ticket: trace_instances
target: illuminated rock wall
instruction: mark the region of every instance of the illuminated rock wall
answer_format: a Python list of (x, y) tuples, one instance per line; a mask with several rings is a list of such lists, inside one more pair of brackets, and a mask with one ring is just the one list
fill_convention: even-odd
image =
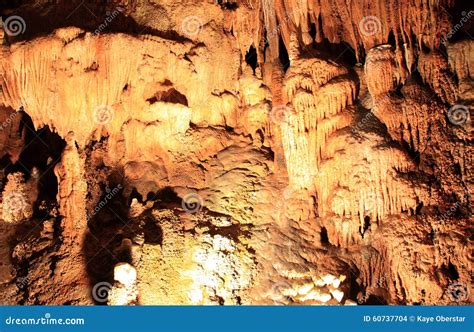
[(0, 277), (1, 303), (42, 304), (381, 304), (430, 304), (471, 303), (470, 297), (452, 298), (452, 289), (469, 285), (471, 276), (471, 194), (473, 182), (470, 110), (474, 103), (472, 41), (441, 42), (441, 37), (452, 29), (447, 11), (454, 1), (286, 1), (265, 0), (238, 1), (232, 7), (204, 0), (197, 5), (169, 0), (149, 3), (118, 1), (105, 5), (87, 3), (99, 14), (113, 13), (106, 25), (86, 20), (36, 31), (28, 17), (51, 19), (68, 8), (69, 3), (45, 4), (33, 10), (25, 4), (17, 8), (29, 26), (25, 35), (5, 34), (0, 50), (0, 150), (2, 154), (2, 203)]

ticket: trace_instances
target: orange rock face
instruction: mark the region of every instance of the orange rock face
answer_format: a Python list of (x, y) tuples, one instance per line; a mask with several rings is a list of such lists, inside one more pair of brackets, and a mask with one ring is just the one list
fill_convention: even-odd
[[(206, 1), (194, 4), (168, 0), (147, 2), (115, 1), (107, 5), (63, 1), (7, 8), (0, 48), (0, 138), (2, 193), (0, 229), (0, 303), (5, 304), (393, 304), (471, 304), (472, 246), (471, 192), (473, 187), (471, 114), (474, 98), (472, 41), (466, 39), (449, 14), (461, 6), (453, 1), (292, 0)], [(38, 22), (57, 22), (46, 26)]]

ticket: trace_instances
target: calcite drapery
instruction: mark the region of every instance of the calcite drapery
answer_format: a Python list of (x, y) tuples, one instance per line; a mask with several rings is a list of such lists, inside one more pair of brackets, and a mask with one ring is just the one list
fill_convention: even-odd
[[(310, 45), (313, 41), (319, 43), (326, 39), (332, 43), (347, 42), (355, 51), (356, 55), (360, 57), (373, 47), (388, 42), (392, 33), (399, 53), (405, 61), (401, 62), (408, 70), (411, 66), (413, 50), (419, 51), (422, 44), (432, 49), (440, 47), (442, 36), (448, 34), (450, 28), (449, 15), (446, 10), (454, 4), (454, 0), (445, 0), (437, 2), (426, 0), (407, 1), (401, 0), (353, 0), (349, 1), (339, 0), (296, 1), (292, 0), (275, 1), (271, 0), (261, 2), (253, 0), (246, 6), (242, 4), (248, 12), (261, 11), (263, 18), (261, 22), (257, 20), (257, 27), (246, 31), (252, 37), (255, 47), (262, 44), (256, 40), (262, 40), (266, 34), (269, 46), (269, 52), (274, 60), (279, 51), (278, 38), (280, 34), (284, 43), (289, 49), (291, 35), (296, 32), (303, 45)], [(234, 28), (239, 36), (244, 35), (243, 30), (248, 27), (235, 19)], [(234, 18), (241, 15), (244, 9), (233, 14)], [(249, 47), (248, 42), (241, 46)], [(310, 35), (313, 28), (315, 36)]]
[(333, 62), (320, 59), (307, 59), (301, 58), (295, 60), (285, 76), (284, 87), (295, 112), (288, 112), (281, 124), (283, 144), (291, 183), (300, 188), (313, 189), (313, 176), (317, 174), (321, 157), (328, 136), (336, 130), (348, 125), (351, 120), (350, 109), (346, 109), (354, 100), (356, 93), (355, 83), (347, 77), (347, 71)]

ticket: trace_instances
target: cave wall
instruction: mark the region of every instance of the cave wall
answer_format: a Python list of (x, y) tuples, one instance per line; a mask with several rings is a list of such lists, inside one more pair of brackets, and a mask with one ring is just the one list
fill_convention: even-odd
[[(4, 13), (25, 16), (26, 30), (22, 35), (6, 30), (0, 48), (0, 115), (3, 122), (0, 145), (6, 164), (18, 165), (27, 146), (24, 129), (36, 135), (45, 127), (64, 141), (60, 148), (45, 140), (52, 161), (34, 163), (24, 169), (5, 168), (2, 201), (1, 277), (2, 303), (16, 304), (429, 304), (470, 303), (472, 248), (471, 196), (472, 186), (472, 112), (473, 48), (471, 40), (447, 40), (455, 19), (449, 15), (455, 1), (294, 1), (252, 0), (248, 1), (120, 1), (79, 4), (73, 13), (71, 2), (20, 3)], [(32, 197), (26, 193), (49, 186), (56, 187), (55, 197)], [(66, 10), (73, 14), (48, 26), (35, 22), (60, 16)], [(26, 112), (33, 128), (23, 128), (16, 112)], [(55, 183), (42, 180), (47, 170), (54, 170)], [(98, 14), (85, 20), (87, 8)]]

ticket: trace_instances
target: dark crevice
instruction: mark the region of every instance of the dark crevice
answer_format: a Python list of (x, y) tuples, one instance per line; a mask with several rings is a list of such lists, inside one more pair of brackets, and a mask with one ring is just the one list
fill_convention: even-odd
[(357, 282), (355, 278), (350, 278), (349, 294), (348, 292), (347, 297), (347, 298), (355, 302), (358, 302), (358, 298), (357, 297), (360, 292), (361, 294), (362, 289), (358, 283)]
[(282, 38), (280, 34), (279, 39), (279, 60), (285, 72), (286, 72), (290, 65), (289, 55)]
[[(130, 246), (128, 245), (129, 237), (125, 236), (129, 229), (136, 227), (130, 221), (128, 217), (128, 207), (122, 194), (123, 188), (121, 184), (114, 182), (113, 178), (111, 175), (103, 185), (102, 195), (96, 205), (94, 214), (89, 216), (88, 225), (88, 230), (83, 241), (82, 247), (86, 272), (89, 279), (91, 289), (100, 282), (105, 282), (111, 285), (113, 284), (113, 274), (115, 265), (121, 262), (132, 263), (132, 256)], [(93, 300), (100, 305), (106, 304), (107, 300), (101, 298), (102, 301)]]
[(344, 42), (338, 43), (331, 43), (328, 39), (324, 39), (321, 43), (314, 43), (313, 47), (314, 51), (319, 53), (318, 55), (344, 65), (350, 68), (354, 67), (358, 62), (354, 49), (348, 44)]
[(321, 241), (321, 245), (325, 246), (330, 244), (328, 237), (327, 229), (325, 227), (321, 227), (320, 237)]
[(245, 60), (247, 64), (251, 67), (254, 73), (258, 65), (257, 62), (257, 55), (255, 47), (251, 46), (245, 56)]
[[(36, 202), (34, 206), (34, 217), (43, 219), (47, 217), (50, 211), (57, 203), (56, 198), (58, 191), (58, 180), (54, 172), (55, 165), (60, 161), (61, 155), (66, 145), (65, 141), (57, 134), (51, 131), (48, 126), (35, 130), (32, 120), (26, 113), (22, 112), (21, 123), (21, 131), (24, 132), (24, 147), (19, 157), (18, 161), (13, 164), (8, 164), (5, 168), (5, 175), (16, 172), (24, 173), (25, 181), (31, 183), (30, 188), (31, 192), (37, 192)], [(41, 210), (38, 208), (41, 203), (43, 206)]]
[(441, 267), (441, 269), (440, 269), (443, 274), (451, 280), (458, 280), (459, 278), (459, 274), (456, 267), (450, 262), (449, 262), (447, 266), (444, 263)]
[(361, 304), (365, 305), (386, 305), (387, 303), (387, 301), (381, 296), (380, 296), (372, 294), (370, 295), (369, 295), (364, 303)]
[(388, 38), (388, 39), (387, 43), (391, 45), (393, 49), (394, 48), (395, 50), (396, 45), (396, 41), (393, 31), (390, 31)]
[(157, 201), (158, 207), (163, 208), (170, 204), (176, 204), (180, 205), (181, 203), (181, 199), (174, 190), (170, 187), (165, 187), (154, 194), (150, 193), (147, 197), (148, 202), (149, 201), (154, 200), (152, 201)]
[(234, 1), (221, 0), (217, 0), (217, 4), (220, 5), (222, 9), (230, 10), (234, 10), (238, 8), (238, 3)]
[(418, 215), (416, 216), (421, 215), (421, 213), (423, 206), (423, 202), (420, 202), (417, 206), (415, 212), (415, 214)]
[(310, 31), (309, 33), (313, 40), (314, 41), (316, 37), (316, 27), (315, 23), (311, 23), (310, 27)]
[(143, 202), (143, 198), (141, 194), (138, 192), (136, 188), (133, 188), (133, 189), (130, 194), (127, 202), (127, 206), (130, 206), (132, 202), (133, 199), (137, 199), (138, 202)]
[(364, 238), (365, 233), (370, 229), (370, 218), (369, 216), (365, 216), (364, 219), (364, 225), (363, 229), (361, 229), (359, 228), (362, 238)]
[(172, 88), (165, 90), (156, 92), (155, 95), (147, 99), (148, 104), (153, 104), (159, 101), (170, 103), (179, 104), (186, 106), (188, 106), (188, 101), (185, 95), (173, 88)]

